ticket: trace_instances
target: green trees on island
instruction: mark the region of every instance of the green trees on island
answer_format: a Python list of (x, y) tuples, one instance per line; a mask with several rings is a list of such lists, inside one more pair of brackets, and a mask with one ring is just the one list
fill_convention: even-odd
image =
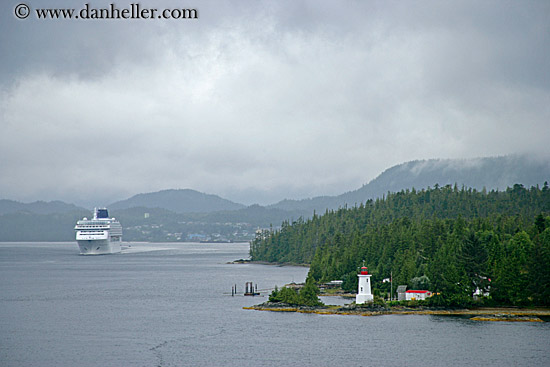
[(319, 290), (312, 279), (308, 277), (304, 286), (298, 291), (292, 288), (286, 287), (281, 288), (280, 290), (276, 288), (269, 297), (269, 302), (279, 302), (288, 304), (292, 305), (309, 306), (319, 306), (324, 304), (318, 299)]
[(528, 189), (518, 184), (504, 191), (487, 192), (449, 186), (399, 192), (358, 206), (325, 212), (322, 216), (316, 214), (310, 219), (283, 223), (280, 230), (264, 232), (251, 242), (250, 253), (253, 260), (302, 263), (310, 264), (309, 278), (313, 282), (323, 282), (338, 279), (343, 280), (343, 288), (355, 292), (357, 285), (357, 269), (364, 261), (373, 277), (374, 292), (384, 295), (390, 292), (390, 282), (381, 282), (393, 274), (394, 295), (397, 284), (407, 284), (410, 288), (428, 288), (439, 295), (431, 301), (443, 305), (470, 303), (473, 295), (488, 295), (487, 299), (496, 304), (519, 305), (550, 305), (550, 191), (546, 182), (543, 188), (535, 187)]

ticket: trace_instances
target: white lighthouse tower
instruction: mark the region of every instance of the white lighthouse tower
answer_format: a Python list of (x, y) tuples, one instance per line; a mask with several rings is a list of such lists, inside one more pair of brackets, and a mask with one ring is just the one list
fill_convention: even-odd
[(358, 274), (359, 281), (358, 288), (358, 292), (356, 296), (356, 304), (362, 304), (368, 302), (373, 302), (373, 296), (371, 292), (371, 284), (370, 279), (371, 275), (367, 273), (369, 272), (366, 267), (362, 267), (360, 274)]

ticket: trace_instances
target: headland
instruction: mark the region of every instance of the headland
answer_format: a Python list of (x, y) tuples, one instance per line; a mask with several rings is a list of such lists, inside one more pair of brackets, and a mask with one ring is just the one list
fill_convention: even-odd
[(287, 312), (308, 313), (326, 315), (344, 315), (367, 316), (390, 315), (430, 315), (453, 316), (463, 316), (475, 321), (497, 321), (520, 322), (539, 322), (550, 321), (550, 309), (538, 308), (529, 309), (515, 308), (483, 308), (461, 309), (439, 309), (419, 307), (415, 308), (395, 306), (391, 307), (375, 306), (365, 306), (352, 304), (344, 306), (299, 306), (273, 302), (266, 302), (261, 304), (249, 307), (244, 307), (244, 309), (251, 310), (279, 312)]

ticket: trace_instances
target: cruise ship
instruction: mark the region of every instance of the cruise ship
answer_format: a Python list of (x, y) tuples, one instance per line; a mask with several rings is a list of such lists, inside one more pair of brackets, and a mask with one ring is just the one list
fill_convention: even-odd
[(75, 228), (76, 234), (76, 239), (80, 250), (80, 254), (85, 255), (89, 255), (112, 254), (121, 252), (122, 230), (121, 224), (114, 218), (109, 218), (108, 210), (105, 208), (95, 208), (93, 218), (90, 220), (86, 218), (77, 221)]

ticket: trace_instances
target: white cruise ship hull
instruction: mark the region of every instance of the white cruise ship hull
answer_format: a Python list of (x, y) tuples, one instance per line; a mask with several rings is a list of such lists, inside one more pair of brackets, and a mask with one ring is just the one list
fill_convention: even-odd
[(75, 227), (76, 234), (76, 238), (80, 251), (80, 255), (95, 255), (121, 253), (122, 228), (119, 222), (114, 218), (109, 218), (107, 208), (95, 208), (93, 218), (89, 221), (86, 217), (78, 221)]
[(77, 240), (81, 255), (93, 255), (112, 254), (121, 252), (121, 241), (110, 241), (107, 239), (102, 239), (100, 240)]

